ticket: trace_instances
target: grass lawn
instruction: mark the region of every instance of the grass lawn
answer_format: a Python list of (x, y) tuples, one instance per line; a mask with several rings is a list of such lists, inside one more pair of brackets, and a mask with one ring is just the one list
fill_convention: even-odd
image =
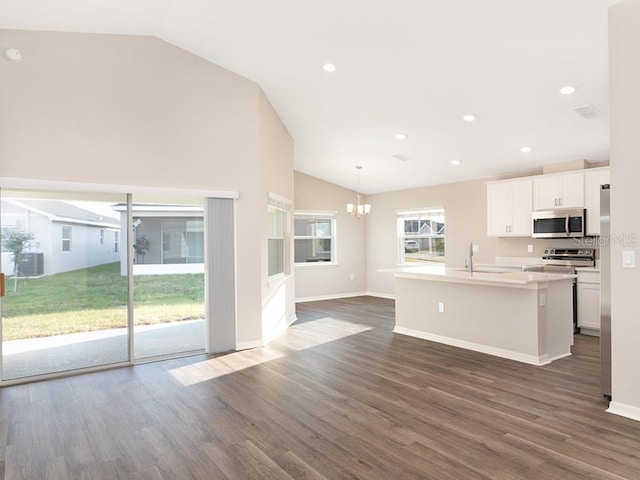
[[(122, 327), (127, 325), (127, 279), (120, 275), (120, 263), (116, 262), (35, 279), (19, 279), (17, 292), (13, 292), (14, 283), (12, 278), (6, 280), (6, 296), (2, 299), (3, 340), (20, 339)], [(144, 275), (134, 277), (134, 320), (136, 325), (150, 324), (200, 318), (204, 318), (204, 274), (176, 274), (172, 275)]]

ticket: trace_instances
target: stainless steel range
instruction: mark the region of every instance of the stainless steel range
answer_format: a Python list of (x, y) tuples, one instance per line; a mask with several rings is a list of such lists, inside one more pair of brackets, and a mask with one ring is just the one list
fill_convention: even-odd
[[(542, 265), (533, 267), (524, 267), (528, 271), (540, 271), (552, 273), (576, 274), (576, 268), (583, 267), (595, 267), (595, 249), (587, 248), (549, 248), (544, 250), (542, 257)], [(573, 284), (573, 313), (574, 333), (580, 333), (577, 323), (577, 286), (575, 278)]]
[(595, 267), (595, 250), (587, 248), (551, 248), (545, 249), (542, 258), (542, 270), (548, 272), (552, 271), (575, 274), (575, 269), (581, 267)]

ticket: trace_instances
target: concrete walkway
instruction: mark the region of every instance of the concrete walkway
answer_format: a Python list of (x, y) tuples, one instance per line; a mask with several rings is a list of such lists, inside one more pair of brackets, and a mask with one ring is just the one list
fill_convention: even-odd
[[(3, 376), (5, 380), (121, 362), (126, 362), (128, 358), (127, 328), (119, 328), (99, 331), (3, 342)], [(134, 357), (138, 359), (196, 350), (204, 348), (205, 328), (204, 319), (135, 327), (134, 344)]]

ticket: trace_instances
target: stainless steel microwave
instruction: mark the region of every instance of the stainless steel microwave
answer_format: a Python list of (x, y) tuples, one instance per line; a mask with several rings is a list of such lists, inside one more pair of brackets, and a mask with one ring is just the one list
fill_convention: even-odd
[(555, 209), (553, 210), (536, 211), (532, 212), (532, 236), (535, 238), (561, 238), (584, 237), (586, 232), (585, 225), (586, 214), (585, 209)]

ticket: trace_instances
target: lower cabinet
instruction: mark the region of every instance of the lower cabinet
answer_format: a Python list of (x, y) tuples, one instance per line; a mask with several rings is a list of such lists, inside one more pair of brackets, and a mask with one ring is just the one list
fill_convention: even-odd
[(578, 271), (577, 288), (577, 324), (583, 334), (599, 336), (600, 328), (600, 273), (596, 271)]

